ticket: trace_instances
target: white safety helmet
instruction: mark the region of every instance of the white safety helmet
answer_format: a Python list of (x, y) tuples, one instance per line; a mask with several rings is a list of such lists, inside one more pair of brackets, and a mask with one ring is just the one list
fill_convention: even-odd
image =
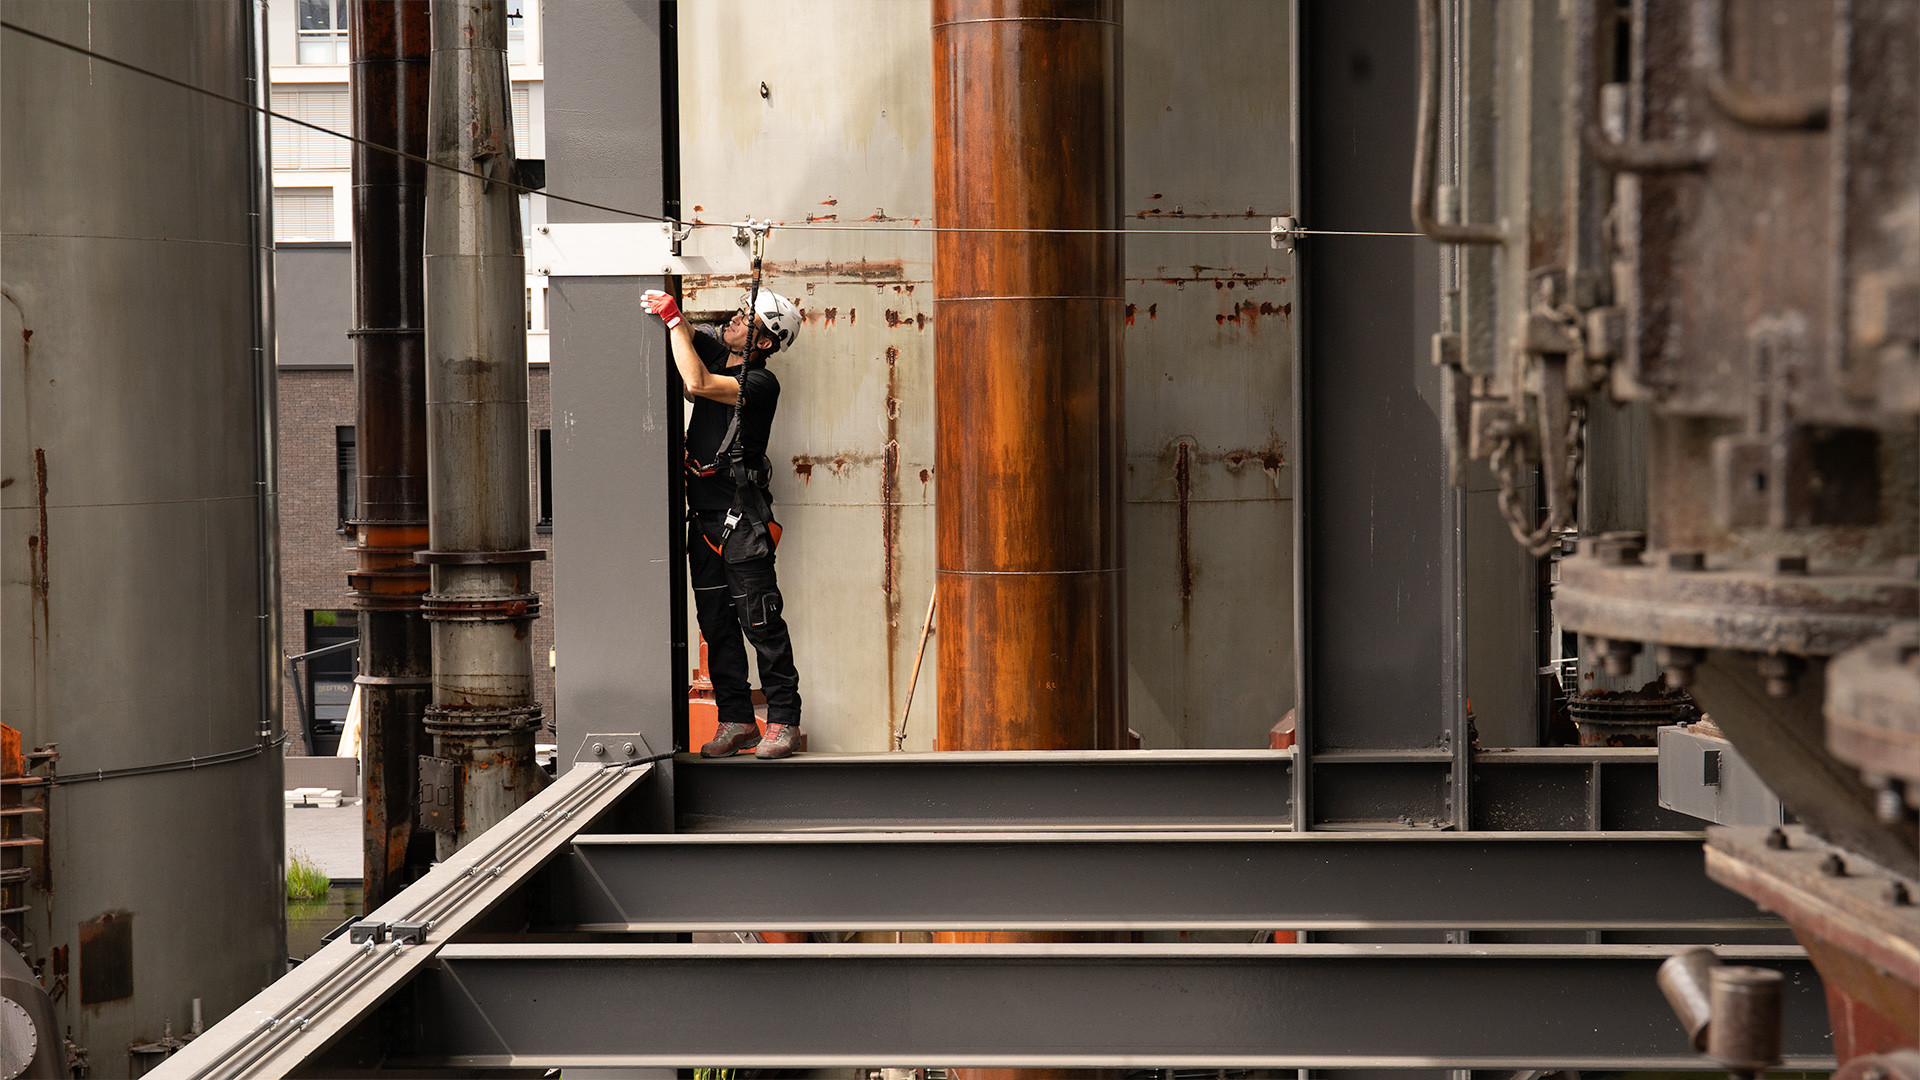
[[(771, 290), (763, 288), (758, 291), (755, 306), (760, 323), (775, 339), (777, 351), (783, 351), (794, 344), (803, 321), (799, 308), (792, 300)], [(742, 307), (747, 303), (747, 297), (743, 294)]]

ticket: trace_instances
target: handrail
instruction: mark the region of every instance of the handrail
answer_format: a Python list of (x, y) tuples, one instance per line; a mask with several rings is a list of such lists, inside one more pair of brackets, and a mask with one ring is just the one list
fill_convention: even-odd
[(1422, 0), (1419, 11), (1421, 55), (1417, 126), (1411, 209), (1414, 225), (1422, 233), (1436, 242), (1450, 244), (1492, 245), (1506, 242), (1502, 226), (1490, 224), (1442, 224), (1434, 214), (1434, 189), (1437, 179), (1437, 158), (1435, 147), (1439, 137), (1438, 68), (1438, 38), (1439, 0)]

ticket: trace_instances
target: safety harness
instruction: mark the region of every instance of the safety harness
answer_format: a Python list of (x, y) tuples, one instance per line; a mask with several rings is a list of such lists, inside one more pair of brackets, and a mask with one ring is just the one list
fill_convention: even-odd
[[(724, 462), (735, 487), (734, 504), (727, 512), (718, 545), (708, 544), (722, 555), (728, 540), (737, 526), (750, 520), (755, 528), (763, 531), (768, 554), (777, 546), (781, 527), (774, 521), (765, 490), (770, 478), (770, 468), (754, 469), (746, 465), (744, 449), (739, 440), (746, 397), (745, 366), (729, 424), (710, 464), (700, 467), (689, 459), (690, 469), (698, 476), (713, 476)], [(748, 326), (746, 364), (750, 366), (755, 358), (757, 341), (761, 330), (757, 302), (763, 275), (763, 252), (768, 226), (754, 223), (751, 227), (752, 247), (752, 274), (745, 312)]]

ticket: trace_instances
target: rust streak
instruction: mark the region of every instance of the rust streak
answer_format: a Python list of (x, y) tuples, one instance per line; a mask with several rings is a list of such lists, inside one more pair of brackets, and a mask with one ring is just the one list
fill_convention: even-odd
[(1124, 310), (1125, 325), (1130, 327), (1134, 325), (1137, 306), (1132, 303), (1127, 303)]
[(1188, 606), (1192, 598), (1193, 584), (1193, 572), (1191, 560), (1189, 521), (1189, 508), (1191, 492), (1190, 459), (1190, 445), (1184, 439), (1178, 445), (1175, 467), (1175, 482), (1178, 501), (1177, 524), (1177, 553), (1180, 597), (1182, 602), (1182, 624), (1188, 623)]
[(1149, 321), (1151, 322), (1157, 319), (1157, 303), (1149, 305), (1148, 312)]
[[(899, 446), (898, 442), (899, 390), (898, 349), (889, 345), (885, 351), (888, 385), (886, 404), (887, 440), (881, 477), (881, 509), (883, 540), (883, 586), (886, 596), (887, 625), (886, 636), (887, 645), (888, 721), (890, 731), (896, 705), (896, 668), (900, 603), (896, 562), (900, 528), (899, 513)], [(895, 313), (888, 311), (890, 324)]]
[(802, 455), (796, 455), (793, 460), (795, 475), (803, 481), (803, 485), (809, 486), (813, 470), (813, 462)]

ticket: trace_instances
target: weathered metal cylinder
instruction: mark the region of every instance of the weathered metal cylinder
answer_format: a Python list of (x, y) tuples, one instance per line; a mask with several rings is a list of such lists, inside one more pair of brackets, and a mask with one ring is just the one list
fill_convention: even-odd
[[(353, 268), (357, 494), (352, 525), (357, 566), (349, 576), (359, 613), (363, 775), (365, 779), (364, 884), (370, 909), (390, 898), (432, 859), (432, 846), (413, 837), (417, 758), (427, 745), (422, 719), (431, 696), (431, 645), (419, 603), (429, 584), (429, 572), (411, 556), (428, 545), (424, 268), (425, 165), (358, 143), (353, 147)], [(355, 134), (372, 143), (424, 157), (427, 151), (431, 25), (427, 0), (354, 0), (350, 25), (349, 85)]]
[(1120, 204), (1120, 20), (1117, 0), (936, 0), (933, 9), (935, 222), (950, 231), (936, 235), (937, 549), (939, 737), (942, 749), (1077, 749), (1118, 747), (1124, 722), (1121, 510), (1123, 242), (1117, 228)]
[[(41, 1035), (85, 1050), (94, 1076), (135, 1076), (154, 1060), (130, 1047), (186, 1030), (197, 998), (210, 1022), (226, 1015), (286, 970), (278, 643), (269, 206), (262, 116), (10, 31), (0, 36), (0, 245), (5, 251), (0, 287), (0, 518), (4, 566), (0, 579), (0, 711), (29, 748), (59, 743), (61, 784), (47, 793), (46, 845), (22, 845), (31, 876), (19, 918), (31, 957), (61, 989), (57, 1028)], [(266, 103), (255, 5), (243, 1), (87, 4), (7, 2), (6, 21), (240, 99)]]
[(539, 604), (531, 590), (532, 518), (528, 437), (528, 376), (523, 310), (524, 266), (514, 164), (506, 59), (506, 7), (486, 0), (441, 0), (433, 4), (429, 158), (438, 166), (427, 171), (425, 266), (430, 551), (418, 556), (432, 567), (432, 589), (423, 603), (432, 628), (434, 683), (426, 721), (436, 756), (457, 770), (460, 804), (452, 831), (440, 833), (437, 846), (443, 857), (496, 823), (540, 789), (542, 777), (531, 757), (541, 712), (534, 699), (529, 629)]
[(1752, 1075), (1780, 1062), (1784, 975), (1773, 969), (1748, 966), (1729, 966), (1712, 969), (1710, 976), (1711, 1019), (1707, 1029), (1707, 1053), (1731, 1072)]

